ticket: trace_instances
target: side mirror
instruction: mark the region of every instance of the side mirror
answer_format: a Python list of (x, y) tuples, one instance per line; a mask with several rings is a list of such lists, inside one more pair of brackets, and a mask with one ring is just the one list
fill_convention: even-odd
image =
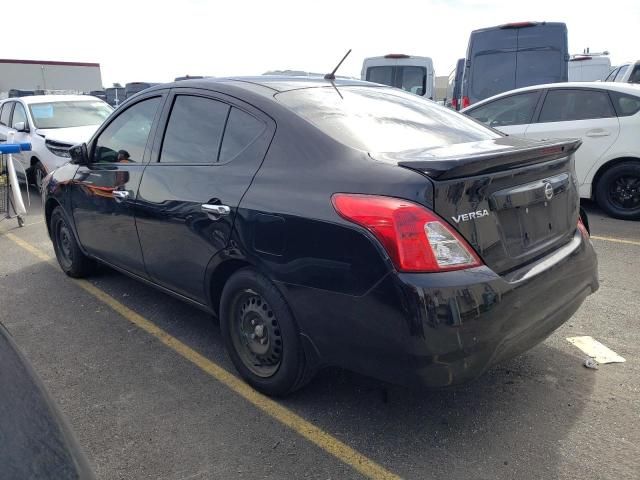
[(87, 144), (83, 142), (82, 144), (74, 146), (69, 149), (70, 159), (71, 157), (71, 163), (79, 165), (87, 165), (89, 162)]
[(18, 132), (29, 132), (29, 129), (25, 122), (18, 122), (14, 124), (13, 128)]

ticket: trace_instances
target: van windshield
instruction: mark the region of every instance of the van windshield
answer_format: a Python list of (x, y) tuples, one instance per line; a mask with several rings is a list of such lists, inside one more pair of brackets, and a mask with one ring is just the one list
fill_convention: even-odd
[(501, 135), (466, 117), (433, 102), (398, 90), (372, 87), (337, 87), (339, 94), (332, 86), (293, 90), (277, 94), (275, 98), (287, 107), (338, 141), (350, 147), (369, 152), (400, 152), (410, 150), (434, 148), (447, 145), (499, 138)]

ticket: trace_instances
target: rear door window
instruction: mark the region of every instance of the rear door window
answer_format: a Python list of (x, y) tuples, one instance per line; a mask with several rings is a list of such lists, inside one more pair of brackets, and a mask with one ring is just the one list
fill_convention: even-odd
[(186, 95), (178, 95), (175, 99), (163, 141), (160, 158), (160, 162), (165, 163), (211, 164), (217, 162), (222, 138), (230, 107), (225, 103), (210, 98)]
[(265, 129), (266, 125), (262, 121), (257, 119), (251, 115), (237, 108), (231, 108), (221, 147), (219, 161), (222, 162), (227, 162), (232, 160), (237, 156), (256, 140)]
[(640, 83), (640, 64), (636, 64), (634, 67), (633, 71), (630, 76), (628, 81), (631, 83)]
[(473, 73), (471, 76), (471, 83), (470, 87), (473, 98), (479, 99), (483, 99), (515, 88), (516, 56), (516, 52), (493, 52), (479, 55), (472, 60)]
[(615, 77), (617, 73), (620, 69), (620, 67), (613, 69), (606, 77), (604, 80), (605, 81), (614, 81)]
[(385, 84), (383, 85), (393, 86), (394, 67), (390, 66), (374, 66), (368, 68), (366, 75), (366, 80), (374, 83)]
[(12, 107), (15, 102), (7, 102), (3, 104), (2, 109), (0, 113), (0, 124), (5, 126), (9, 126), (11, 111)]
[(543, 104), (538, 123), (572, 121), (614, 117), (615, 113), (607, 92), (591, 90), (581, 90), (557, 89), (549, 91)]
[(563, 54), (560, 50), (551, 47), (535, 48), (517, 51), (517, 61), (516, 80), (515, 87), (519, 88), (528, 86), (559, 82), (562, 80), (561, 76), (562, 72), (560, 68), (550, 68), (550, 66), (561, 64)]
[(614, 80), (612, 81), (618, 82), (622, 81), (624, 76), (630, 67), (630, 65), (622, 65), (616, 75)]
[(540, 96), (540, 91), (531, 91), (502, 98), (480, 106), (465, 113), (475, 119), (481, 122), (496, 128), (504, 126), (530, 124)]
[(399, 87), (408, 92), (421, 96), (425, 94), (426, 81), (427, 73), (426, 68), (415, 66), (398, 66)]

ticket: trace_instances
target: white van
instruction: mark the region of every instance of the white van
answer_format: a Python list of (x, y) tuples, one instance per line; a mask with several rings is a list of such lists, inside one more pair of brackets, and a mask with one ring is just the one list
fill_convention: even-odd
[(402, 54), (389, 54), (384, 56), (365, 58), (361, 73), (361, 79), (372, 82), (396, 87), (417, 95), (433, 100), (435, 89), (435, 74), (432, 59), (428, 57), (413, 56)]
[(611, 63), (609, 57), (604, 55), (593, 55), (586, 54), (582, 55), (574, 55), (570, 58), (568, 66), (568, 81), (571, 82), (595, 81), (604, 79), (607, 74), (611, 71)]

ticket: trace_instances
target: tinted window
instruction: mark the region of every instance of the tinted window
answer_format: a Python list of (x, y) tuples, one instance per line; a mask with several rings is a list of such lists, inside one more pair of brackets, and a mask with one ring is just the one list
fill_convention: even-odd
[(426, 76), (427, 76), (426, 68), (414, 66), (405, 66), (403, 67), (397, 67), (400, 78), (400, 88), (417, 95), (425, 95)]
[(549, 47), (545, 48), (519, 51), (517, 55), (517, 67), (515, 88), (519, 88), (528, 86), (559, 82), (563, 80), (562, 77), (563, 70), (560, 66), (563, 62), (563, 53), (556, 49)]
[(640, 64), (636, 64), (633, 71), (630, 76), (628, 81), (631, 83), (640, 83)]
[(313, 124), (327, 134), (346, 145), (369, 152), (397, 152), (418, 149), (423, 149), (453, 144), (498, 138), (500, 135), (466, 117), (423, 98), (398, 90), (367, 87), (338, 87), (340, 94), (332, 87), (313, 88), (290, 91), (278, 94), (276, 98), (293, 111)]
[(94, 162), (118, 162), (123, 163), (142, 162), (146, 145), (156, 112), (160, 102), (160, 98), (156, 97), (139, 102), (128, 108), (117, 116), (100, 135), (96, 142), (94, 157)]
[(624, 65), (622, 66), (621, 66), (613, 81), (620, 82), (628, 70), (630, 66), (631, 65)]
[(213, 163), (217, 162), (220, 143), (230, 107), (226, 104), (209, 98), (182, 95), (176, 97), (172, 110), (164, 138), (160, 160), (162, 162), (193, 163)]
[(262, 133), (265, 128), (265, 124), (251, 115), (232, 107), (225, 131), (220, 154), (220, 162), (225, 162), (233, 159), (246, 148)]
[(540, 91), (534, 91), (510, 96), (496, 100), (487, 104), (478, 107), (465, 113), (479, 121), (488, 125), (495, 127), (524, 124), (530, 123), (532, 118), (540, 95)]
[(393, 86), (393, 67), (389, 66), (377, 66), (375, 67), (368, 67), (366, 74), (366, 80), (372, 82), (386, 85)]
[(4, 104), (3, 105), (2, 110), (0, 114), (0, 124), (7, 126), (9, 125), (10, 116), (11, 112), (11, 109), (12, 105), (16, 102), (8, 102)]
[(640, 111), (640, 97), (638, 97), (622, 93), (610, 91), (609, 93), (613, 101), (614, 107), (618, 116), (628, 116), (633, 115), (639, 111)]
[(27, 119), (25, 110), (22, 104), (16, 102), (15, 105), (11, 123), (12, 123), (12, 128), (15, 128), (16, 124), (20, 122), (24, 122), (25, 126), (28, 127)]
[(560, 89), (549, 91), (545, 99), (539, 119), (539, 123), (550, 122), (569, 121), (613, 117), (615, 114), (607, 93), (599, 91), (577, 90)]
[(472, 60), (472, 64), (473, 72), (471, 76), (471, 83), (470, 88), (473, 98), (478, 99), (483, 99), (515, 88), (516, 53), (512, 52), (499, 52), (495, 53), (479, 55)]

